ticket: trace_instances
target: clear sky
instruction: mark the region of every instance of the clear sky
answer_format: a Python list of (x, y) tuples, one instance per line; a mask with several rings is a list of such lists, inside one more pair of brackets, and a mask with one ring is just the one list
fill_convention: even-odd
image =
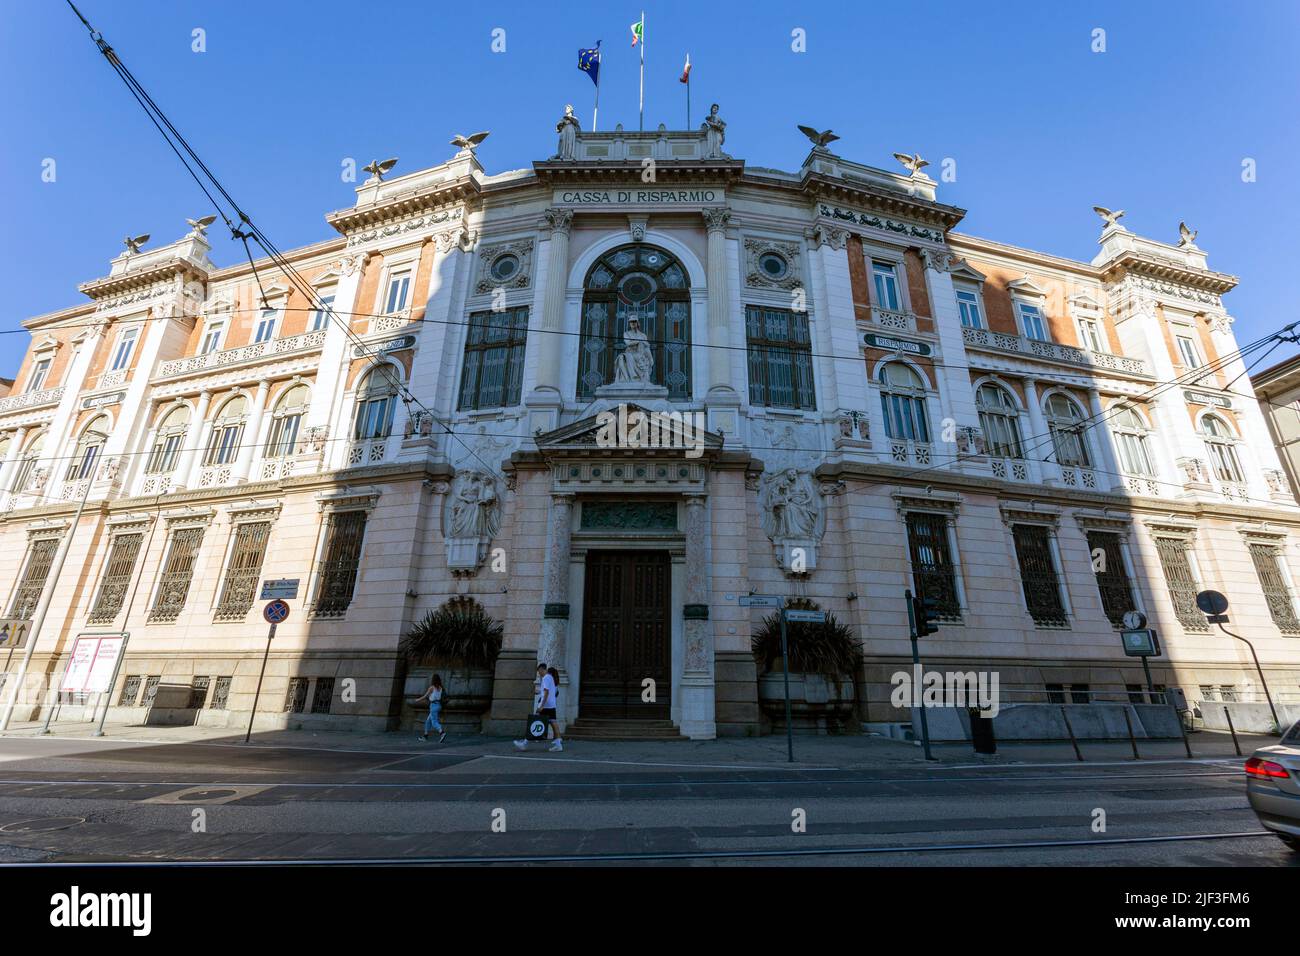
[[(692, 126), (715, 100), (728, 124), (726, 151), (754, 165), (796, 169), (810, 148), (795, 124), (834, 129), (842, 138), (833, 148), (846, 158), (895, 169), (892, 151), (919, 152), (934, 164), (955, 159), (957, 181), (940, 184), (939, 199), (970, 210), (959, 231), (1089, 261), (1101, 228), (1091, 205), (1127, 209), (1127, 227), (1172, 242), (1181, 218), (1198, 231), (1212, 268), (1240, 276), (1242, 285), (1226, 299), (1242, 344), (1298, 318), (1293, 276), (1300, 257), (1297, 97), (1300, 3), (1120, 2), (703, 3), (647, 1), (646, 127), (685, 124), (684, 88), (676, 81), (687, 51), (692, 61)], [(600, 127), (637, 126), (638, 72), (629, 32), (642, 3), (479, 3), (204, 0), (81, 0), (79, 6), (272, 240), (283, 250), (331, 237), (324, 213), (353, 204), (353, 185), (341, 180), (341, 162), (400, 156), (399, 174), (449, 159), (451, 134), (493, 131), (478, 153), (489, 173), (525, 167), (555, 150), (554, 123), (569, 101), (589, 128), (594, 87), (576, 67), (577, 49), (603, 39)], [(204, 198), (98, 52), (63, 0), (0, 0), (0, 87), (5, 91), (0, 176), (5, 222), (0, 231), (1, 332), (28, 317), (78, 303), (77, 284), (105, 274), (125, 235), (152, 233), (151, 245), (173, 241), (186, 231), (184, 220), (211, 212)], [(0, 375), (12, 375), (28, 340), (0, 333)], [(214, 226), (214, 259), (220, 266), (238, 261), (240, 250)], [(1242, 182), (1244, 159), (1254, 159), (1257, 181)], [(1096, 29), (1105, 30), (1105, 52), (1092, 52)], [(806, 52), (793, 51), (795, 29), (805, 31)], [(206, 52), (194, 52), (194, 29), (203, 29)], [(492, 50), (496, 29), (504, 30), (505, 52)], [(48, 158), (55, 161), (53, 183), (41, 179)]]

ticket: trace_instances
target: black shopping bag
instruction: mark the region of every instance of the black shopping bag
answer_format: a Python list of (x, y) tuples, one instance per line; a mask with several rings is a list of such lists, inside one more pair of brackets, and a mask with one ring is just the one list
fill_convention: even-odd
[(530, 740), (544, 740), (548, 732), (548, 721), (539, 714), (534, 713), (528, 717), (526, 727), (526, 737)]

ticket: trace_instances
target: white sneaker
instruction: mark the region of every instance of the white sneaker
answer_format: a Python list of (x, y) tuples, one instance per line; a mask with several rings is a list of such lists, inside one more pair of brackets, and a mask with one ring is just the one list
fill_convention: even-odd
[(549, 749), (550, 752), (559, 752), (563, 751), (562, 739), (556, 739), (553, 744)]
[(517, 750), (524, 751), (527, 749), (528, 740), (514, 740), (514, 745)]

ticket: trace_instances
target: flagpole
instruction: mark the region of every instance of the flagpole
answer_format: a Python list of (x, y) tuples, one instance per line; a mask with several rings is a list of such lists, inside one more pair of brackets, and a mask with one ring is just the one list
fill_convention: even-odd
[(686, 130), (690, 130), (691, 126), (690, 115), (690, 84), (689, 61), (689, 52), (687, 58), (686, 89)]
[(640, 63), (639, 131), (644, 131), (644, 81), (645, 47), (646, 41), (644, 28), (645, 24), (644, 10), (642, 12), (640, 23), (641, 27), (640, 48), (641, 46)]
[(597, 131), (597, 126), (599, 102), (599, 77), (600, 73), (599, 68), (601, 57), (599, 51), (599, 42), (597, 48), (597, 68), (595, 102), (593, 113), (593, 117), (592, 132)]

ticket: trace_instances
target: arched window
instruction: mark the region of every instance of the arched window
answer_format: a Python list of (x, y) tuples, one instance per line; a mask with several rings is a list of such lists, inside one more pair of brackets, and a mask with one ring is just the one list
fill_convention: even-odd
[(1148, 429), (1145, 422), (1135, 409), (1130, 406), (1124, 405), (1110, 419), (1110, 426), (1115, 439), (1122, 470), (1127, 474), (1148, 476), (1155, 475), (1147, 443)]
[(43, 452), (46, 437), (46, 433), (42, 432), (31, 441), (24, 452), (15, 473), (15, 479), (10, 489), (14, 494), (23, 492)]
[(615, 358), (624, 348), (624, 335), (629, 317), (639, 318), (641, 330), (649, 341), (654, 361), (651, 377), (654, 384), (668, 388), (670, 400), (690, 399), (690, 310), (688, 274), (679, 262), (662, 249), (633, 243), (608, 252), (597, 261), (586, 277), (582, 311), (578, 369), (577, 396), (584, 399), (593, 397), (596, 388), (614, 381)]
[(977, 390), (976, 399), (980, 423), (985, 436), (987, 452), (992, 456), (1014, 459), (1023, 459), (1020, 431), (1018, 424), (1018, 410), (1012, 397), (1003, 387), (988, 382)]
[(190, 420), (190, 410), (187, 406), (181, 405), (173, 408), (165, 414), (157, 428), (146, 467), (146, 474), (169, 474), (175, 469)]
[(102, 415), (95, 418), (84, 430), (78, 443), (73, 457), (68, 467), (65, 477), (67, 481), (77, 481), (93, 476), (99, 458), (102, 453), (110, 425), (108, 416)]
[(355, 423), (355, 438), (362, 440), (384, 438), (390, 434), (396, 403), (401, 387), (400, 375), (392, 365), (382, 365), (367, 373), (357, 391), (357, 405)]
[(310, 399), (310, 390), (305, 384), (299, 384), (291, 387), (285, 391), (278, 401), (274, 412), (264, 458), (280, 458), (290, 456), (294, 453), (303, 415)]
[(881, 397), (887, 436), (894, 439), (929, 442), (928, 420), (925, 401), (926, 390), (923, 381), (910, 367), (900, 362), (888, 362), (880, 368), (878, 379), (882, 386)]
[(204, 461), (204, 466), (232, 464), (238, 455), (242, 440), (247, 414), (248, 404), (247, 399), (242, 396), (236, 396), (225, 403), (213, 421), (212, 429)]
[(1046, 409), (1050, 435), (1053, 443), (1055, 460), (1059, 465), (1067, 467), (1092, 467), (1087, 443), (1084, 436), (1084, 417), (1079, 406), (1064, 394), (1056, 393), (1047, 398)]
[(1201, 422), (1201, 431), (1213, 472), (1218, 480), (1223, 482), (1244, 483), (1245, 479), (1235, 447), (1236, 438), (1228, 424), (1217, 415), (1205, 415)]

